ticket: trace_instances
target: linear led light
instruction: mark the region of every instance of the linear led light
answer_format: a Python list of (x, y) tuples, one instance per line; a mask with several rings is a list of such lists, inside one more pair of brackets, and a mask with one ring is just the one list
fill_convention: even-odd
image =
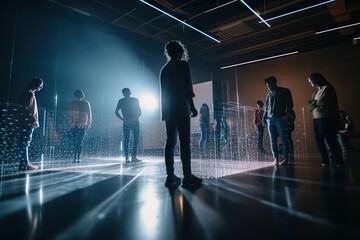
[(269, 27), (271, 27), (263, 18), (250, 7), (245, 1), (241, 0), (238, 0), (241, 2), (251, 11), (260, 19), (262, 20), (262, 23), (264, 23)]
[(355, 37), (357, 38), (353, 38), (353, 40), (360, 40), (360, 37)]
[(184, 21), (181, 20), (169, 14), (153, 5), (143, 0), (140, 0), (140, 1), (156, 10), (166, 15), (179, 22), (196, 31), (213, 40), (218, 43), (220, 43), (220, 41), (209, 35), (194, 27), (188, 24)]
[[(303, 8), (290, 12), (277, 16), (270, 18), (266, 19), (266, 21), (270, 21), (276, 19), (286, 16), (290, 15), (303, 11), (313, 8), (326, 4), (328, 4), (328, 3), (336, 1), (337, 0), (328, 0), (328, 1), (317, 4)], [(260, 23), (264, 22), (262, 21), (258, 22)]]
[(326, 30), (316, 32), (315, 34), (320, 34), (332, 31), (335, 31), (336, 30), (345, 28), (357, 25), (360, 25), (360, 22), (352, 24), (351, 24), (339, 27), (333, 28)]
[(218, 6), (205, 11), (204, 13), (208, 13), (215, 10), (223, 7), (227, 5), (231, 4), (235, 2), (237, 2), (237, 0), (233, 0), (233, 1), (228, 2), (224, 4)]
[(290, 55), (296, 54), (299, 52), (297, 51), (293, 52), (292, 52), (278, 55), (270, 57), (263, 58), (259, 59), (246, 62), (230, 65), (221, 67), (220, 69), (225, 69), (239, 66), (253, 63), (267, 60), (271, 59), (278, 58)]

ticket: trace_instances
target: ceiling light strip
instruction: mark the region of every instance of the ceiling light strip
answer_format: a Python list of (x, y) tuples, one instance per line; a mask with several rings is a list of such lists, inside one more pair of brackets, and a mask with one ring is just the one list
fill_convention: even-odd
[(272, 27), (265, 21), (267, 20), (265, 20), (256, 12), (244, 1), (242, 0), (238, 0), (241, 2), (251, 11), (260, 19), (262, 20), (262, 23), (265, 23), (268, 27)]
[(355, 37), (357, 38), (353, 38), (353, 40), (360, 40), (360, 37)]
[(328, 32), (337, 30), (345, 28), (350, 27), (357, 25), (360, 25), (360, 22), (352, 24), (351, 24), (339, 27), (333, 28), (327, 30), (321, 31), (316, 32), (315, 34), (320, 34)]
[(228, 2), (224, 4), (218, 6), (205, 11), (204, 13), (209, 13), (210, 12), (218, 9), (233, 3), (236, 2), (237, 2), (237, 0), (233, 0), (233, 1)]
[[(272, 20), (280, 18), (286, 16), (290, 15), (303, 11), (313, 8), (326, 4), (328, 4), (328, 3), (336, 1), (337, 0), (328, 0), (328, 1), (317, 4), (303, 8), (290, 12), (277, 16), (270, 18), (266, 19), (267, 23), (268, 22)], [(262, 21), (258, 22), (260, 23), (264, 22)]]
[(220, 41), (213, 37), (192, 26), (186, 23), (186, 22), (179, 19), (169, 14), (153, 5), (143, 0), (140, 0), (140, 1), (156, 10), (162, 13), (179, 22), (196, 31), (209, 38), (218, 43), (220, 43)]
[(299, 52), (297, 51), (293, 52), (292, 52), (278, 55), (270, 57), (264, 58), (259, 59), (246, 62), (236, 64), (220, 67), (220, 69), (226, 69), (239, 66), (253, 63), (267, 60), (274, 59), (274, 58), (278, 58), (291, 55), (296, 54)]

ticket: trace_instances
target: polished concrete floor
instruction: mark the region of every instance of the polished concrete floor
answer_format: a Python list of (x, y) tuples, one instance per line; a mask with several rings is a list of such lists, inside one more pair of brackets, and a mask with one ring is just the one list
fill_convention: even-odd
[[(180, 185), (169, 189), (164, 186), (165, 174), (162, 158), (147, 158), (141, 163), (125, 163), (117, 161), (93, 160), (86, 163), (86, 158), (81, 165), (61, 162), (31, 173), (2, 174), (0, 184), (0, 239), (154, 239), (158, 240), (185, 239), (360, 239), (360, 151), (345, 153), (346, 166), (342, 168), (322, 168), (318, 153), (296, 159), (292, 166), (276, 168), (265, 162), (260, 164), (255, 161), (238, 173), (233, 173), (235, 162), (224, 167), (229, 168), (228, 175), (220, 171), (223, 166), (194, 162), (197, 174), (206, 178), (202, 185), (186, 189)], [(176, 171), (181, 173), (181, 164), (176, 162)], [(201, 171), (213, 171), (202, 175)]]

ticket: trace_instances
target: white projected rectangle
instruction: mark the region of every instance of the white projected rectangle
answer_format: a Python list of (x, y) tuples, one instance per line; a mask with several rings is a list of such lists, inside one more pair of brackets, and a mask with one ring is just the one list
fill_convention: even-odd
[[(213, 120), (213, 90), (212, 81), (208, 81), (208, 82), (201, 83), (193, 85), (193, 89), (195, 94), (194, 103), (198, 111), (200, 111), (200, 108), (203, 103), (205, 103), (209, 106), (210, 112), (210, 121), (212, 124)], [(199, 114), (196, 118), (192, 118), (191, 125), (191, 133), (198, 133), (200, 132), (199, 127)]]

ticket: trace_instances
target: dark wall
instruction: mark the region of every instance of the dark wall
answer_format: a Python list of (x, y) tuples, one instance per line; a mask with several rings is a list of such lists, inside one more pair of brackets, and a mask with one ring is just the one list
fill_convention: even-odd
[[(95, 18), (80, 14), (47, 1), (6, 1), (1, 3), (1, 35), (2, 39), (0, 60), (2, 85), (0, 102), (16, 102), (20, 93), (28, 82), (34, 76), (38, 76), (44, 79), (44, 89), (37, 94), (39, 107), (45, 107), (49, 110), (65, 110), (72, 99), (74, 90), (81, 89), (85, 92), (86, 98), (91, 103), (94, 113), (113, 115), (118, 99), (122, 97), (121, 89), (129, 86), (135, 98), (150, 93), (159, 97), (158, 73), (166, 61), (163, 53), (164, 45), (145, 37), (109, 24)], [(208, 68), (209, 63), (202, 59), (190, 54), (190, 61), (194, 83), (207, 81), (211, 80), (211, 72)], [(157, 112), (155, 118), (160, 119)]]
[[(276, 76), (278, 80), (278, 85), (286, 87), (292, 91), (295, 106), (298, 110), (304, 107), (304, 111), (307, 137), (310, 148), (315, 148), (312, 127), (312, 120), (310, 112), (307, 110), (306, 105), (314, 89), (309, 86), (307, 78), (312, 72), (319, 72), (323, 74), (332, 85), (336, 88), (340, 107), (349, 113), (355, 124), (356, 131), (360, 131), (360, 111), (357, 103), (360, 101), (360, 96), (359, 92), (360, 86), (360, 46), (348, 43), (305, 53), (302, 53), (269, 61), (243, 66), (222, 71), (223, 81), (229, 83), (229, 96), (230, 100), (236, 102), (237, 95), (236, 90), (236, 80), (238, 85), (238, 95), (240, 104), (255, 106), (258, 99), (264, 100), (268, 91), (266, 87), (263, 83), (263, 79), (272, 75)], [(298, 117), (302, 117), (302, 112), (297, 112)]]

